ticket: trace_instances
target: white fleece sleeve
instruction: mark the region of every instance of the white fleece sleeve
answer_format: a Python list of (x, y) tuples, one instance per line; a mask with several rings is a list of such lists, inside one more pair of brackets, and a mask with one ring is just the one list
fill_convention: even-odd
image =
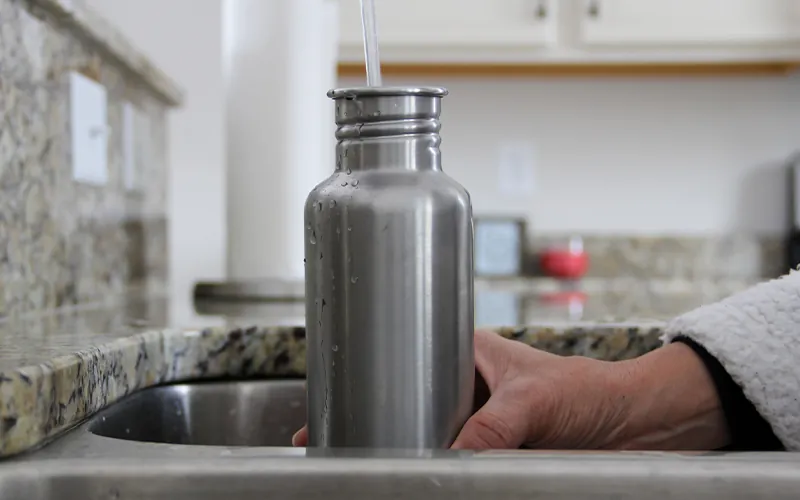
[(774, 433), (789, 451), (800, 451), (800, 272), (793, 272), (784, 277), (760, 284), (717, 303), (701, 307), (675, 319), (668, 324), (662, 339), (666, 344), (682, 334), (701, 345), (720, 362), (763, 418), (770, 424)]

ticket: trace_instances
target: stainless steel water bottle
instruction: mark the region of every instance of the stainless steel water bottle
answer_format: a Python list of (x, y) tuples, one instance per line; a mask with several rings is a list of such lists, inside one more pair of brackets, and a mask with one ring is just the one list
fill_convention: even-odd
[(426, 449), (449, 447), (471, 412), (474, 380), (473, 245), (472, 209), (468, 192), (442, 171), (440, 148), (440, 110), (445, 88), (371, 88), (334, 89), (327, 94), (335, 101), (337, 164), (334, 172), (309, 194), (305, 207), (306, 306), (309, 446)]

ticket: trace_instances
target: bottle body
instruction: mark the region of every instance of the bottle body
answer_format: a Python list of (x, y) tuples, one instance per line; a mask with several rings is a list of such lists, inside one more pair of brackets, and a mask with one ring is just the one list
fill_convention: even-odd
[[(442, 171), (438, 166), (438, 119), (436, 133), (348, 137), (345, 129), (336, 150), (340, 160), (335, 173), (311, 192), (305, 205), (306, 311), (308, 378), (309, 446), (427, 449), (448, 447), (471, 412), (474, 386), (473, 235), (471, 202), (467, 191)], [(417, 151), (420, 156), (405, 163), (397, 152)], [(436, 156), (433, 162), (424, 161), (426, 153)], [(361, 106), (368, 107), (372, 96), (367, 96)]]

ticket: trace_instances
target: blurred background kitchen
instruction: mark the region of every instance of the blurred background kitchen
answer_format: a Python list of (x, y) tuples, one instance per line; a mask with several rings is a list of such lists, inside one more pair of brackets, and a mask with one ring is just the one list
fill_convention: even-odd
[[(800, 1), (783, 0), (377, 0), (384, 84), (438, 85), (451, 91), (443, 104), (443, 168), (472, 193), (476, 228), (477, 322), (479, 326), (574, 321), (661, 320), (785, 272), (799, 263), (790, 250), (795, 222), (793, 167), (800, 140)], [(303, 234), (302, 207), (306, 194), (335, 167), (333, 110), (324, 93), (331, 87), (363, 85), (364, 71), (358, 0), (0, 0), (0, 111), (7, 123), (0, 126), (1, 237), (7, 246), (1, 260), (0, 315), (11, 316), (112, 300), (134, 293), (164, 296), (156, 307), (166, 323), (187, 326), (249, 321), (265, 324), (302, 324)], [(108, 124), (85, 130), (85, 116), (106, 112)], [(82, 142), (78, 135), (107, 140), (105, 149)], [(192, 301), (197, 282), (207, 297)], [(246, 282), (248, 287), (212, 286)]]

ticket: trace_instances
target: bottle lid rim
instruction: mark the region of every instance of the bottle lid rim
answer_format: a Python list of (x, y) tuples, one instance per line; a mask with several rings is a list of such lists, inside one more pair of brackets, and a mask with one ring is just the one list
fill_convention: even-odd
[(428, 97), (443, 97), (448, 95), (448, 90), (442, 87), (358, 87), (333, 89), (327, 92), (327, 96), (333, 99), (367, 97), (415, 96)]

